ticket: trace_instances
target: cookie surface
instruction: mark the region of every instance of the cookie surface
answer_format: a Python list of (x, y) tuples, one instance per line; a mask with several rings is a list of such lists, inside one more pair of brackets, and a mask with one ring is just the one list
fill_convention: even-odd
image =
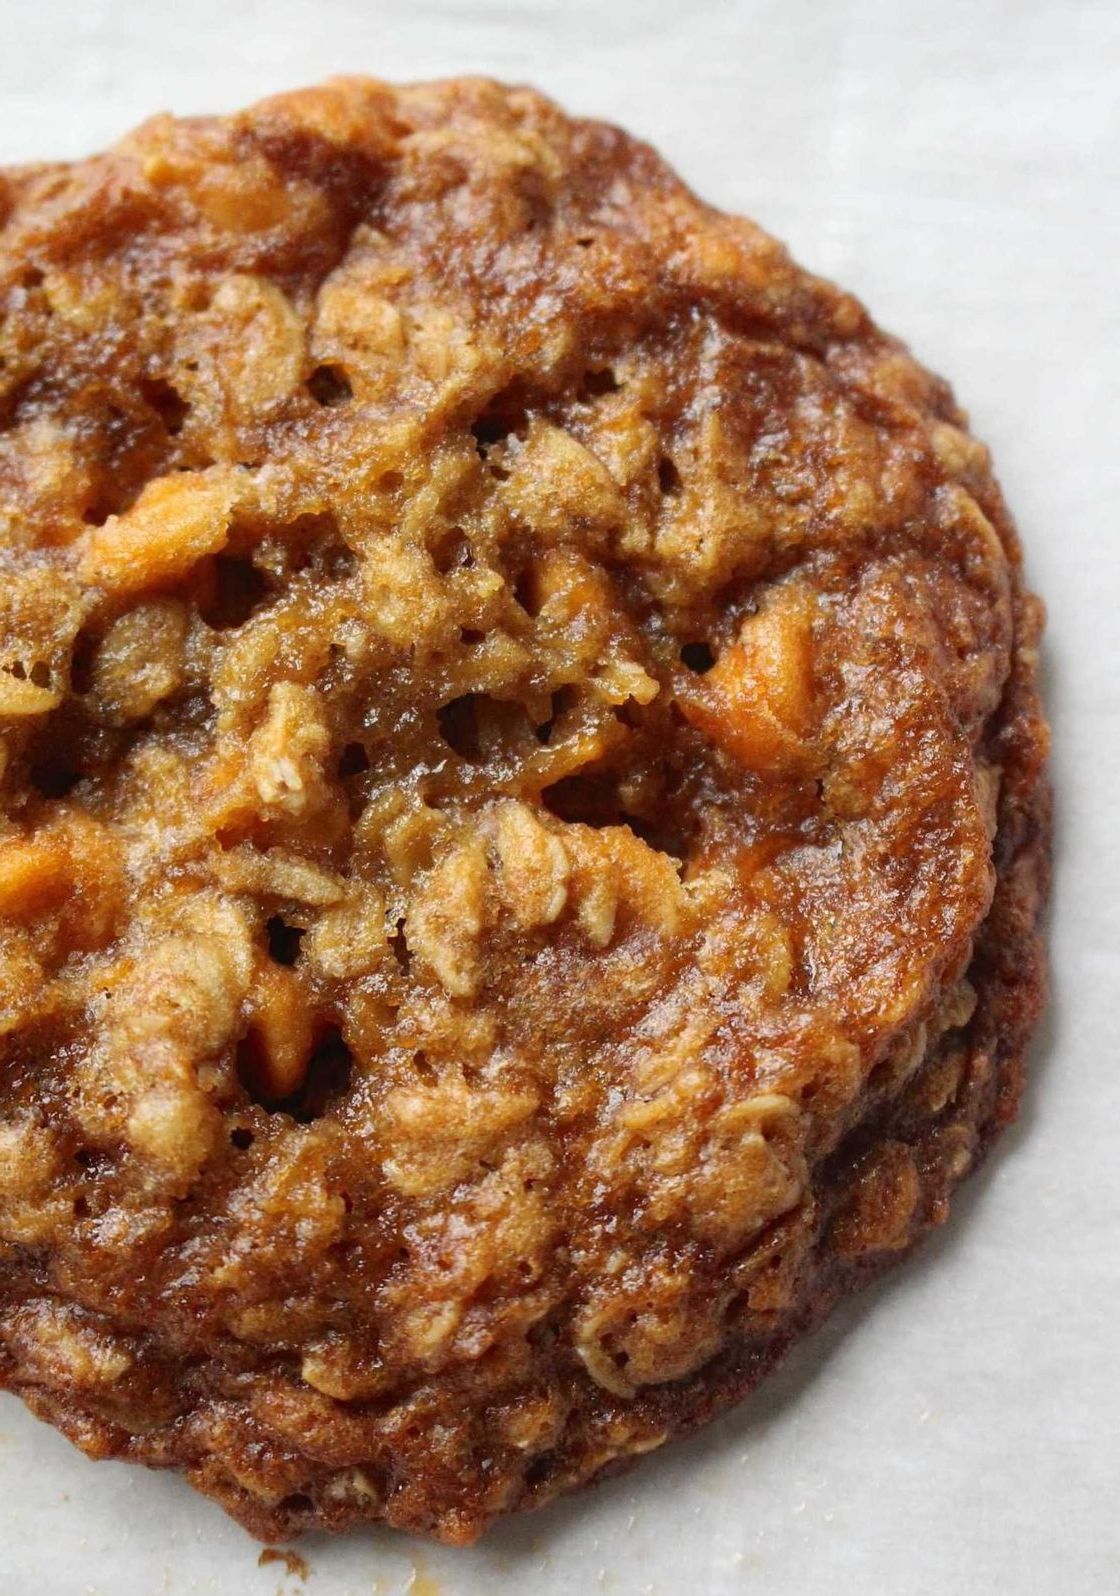
[(153, 120), (103, 158), (0, 174), (0, 1379), (89, 1453), (175, 1467), (263, 1537), (377, 1518), (456, 1542), (651, 1449), (740, 1396), (835, 1300), (945, 1217), (950, 1192), (1014, 1112), (1043, 982), (1037, 925), (1047, 868), (1046, 733), (1034, 687), (1040, 606), (1022, 590), (1018, 542), (987, 461), (950, 394), (843, 293), (803, 272), (756, 227), (702, 206), (648, 149), (609, 126), (571, 120), (535, 93), (467, 80), (400, 90), (356, 79), (276, 99), (227, 120)]

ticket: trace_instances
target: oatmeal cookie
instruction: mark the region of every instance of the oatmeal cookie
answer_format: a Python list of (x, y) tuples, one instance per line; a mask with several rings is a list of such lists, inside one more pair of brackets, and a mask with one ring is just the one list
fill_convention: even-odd
[(1040, 607), (1022, 588), (1018, 542), (988, 462), (951, 395), (846, 294), (804, 272), (758, 227), (703, 206), (649, 149), (612, 127), (570, 119), (536, 93), (473, 80), (405, 88), (345, 79), (219, 120), (154, 118), (102, 158), (0, 174), (0, 1381), (90, 1454), (176, 1468), (262, 1537), (378, 1519), (455, 1543), (645, 1452), (739, 1396), (834, 1300), (944, 1219), (952, 1189), (1014, 1113), (1042, 986), (1038, 921), (1047, 867), (1046, 733), (1034, 684)]

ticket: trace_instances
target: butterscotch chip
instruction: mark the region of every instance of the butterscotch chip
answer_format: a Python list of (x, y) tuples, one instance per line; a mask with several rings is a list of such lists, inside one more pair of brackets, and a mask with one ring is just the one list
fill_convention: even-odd
[(103, 158), (0, 175), (0, 1381), (92, 1453), (176, 1467), (262, 1537), (375, 1519), (458, 1542), (658, 1445), (741, 1395), (841, 1293), (908, 1250), (1014, 1111), (1043, 983), (1037, 921), (1047, 871), (1046, 733), (1034, 685), (1041, 608), (1023, 590), (1017, 540), (987, 460), (950, 395), (844, 293), (804, 273), (757, 227), (703, 207), (650, 151), (609, 126), (571, 120), (535, 93), (470, 80), (403, 89), (343, 80), (220, 120), (152, 120)]

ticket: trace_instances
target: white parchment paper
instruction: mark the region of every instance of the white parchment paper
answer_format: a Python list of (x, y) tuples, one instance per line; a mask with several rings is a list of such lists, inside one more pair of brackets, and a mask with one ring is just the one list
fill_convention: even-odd
[(475, 71), (537, 83), (577, 111), (605, 115), (650, 138), (708, 199), (752, 215), (789, 242), (800, 259), (862, 294), (879, 320), (952, 381), (993, 453), (1026, 542), (1030, 578), (1049, 604), (1047, 697), (1054, 724), (1060, 825), (1052, 938), (1055, 994), (1023, 1119), (920, 1257), (844, 1310), (742, 1409), (597, 1491), (500, 1530), (471, 1552), (424, 1548), (387, 1532), (305, 1542), (307, 1585), (277, 1562), (258, 1569), (256, 1543), (176, 1479), (85, 1460), (9, 1398), (0, 1398), (0, 1596), (460, 1596), (731, 1596), (846, 1596), (1110, 1596), (1120, 1590), (1120, 1381), (1116, 1352), (1120, 1286), (1120, 524), (1117, 279), (1120, 274), (1120, 10), (1112, 0), (563, 0), (376, 0), (0, 0), (0, 162), (84, 155), (153, 111), (231, 109), (262, 94), (348, 69), (403, 79)]

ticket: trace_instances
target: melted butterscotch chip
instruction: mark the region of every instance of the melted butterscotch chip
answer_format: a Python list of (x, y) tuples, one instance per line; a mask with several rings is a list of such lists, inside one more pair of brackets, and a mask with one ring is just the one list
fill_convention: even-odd
[(536, 93), (469, 81), (401, 89), (344, 80), (221, 120), (152, 120), (103, 158), (0, 177), (0, 1380), (89, 1451), (174, 1466), (264, 1537), (376, 1518), (455, 1542), (653, 1447), (741, 1394), (833, 1300), (944, 1217), (950, 1190), (1013, 1112), (1041, 987), (1037, 920), (1047, 863), (1046, 736), (1034, 687), (1040, 607), (1022, 591), (1018, 543), (982, 449), (950, 396), (848, 296), (803, 272), (757, 227), (703, 207), (650, 151), (609, 126), (570, 120)]

